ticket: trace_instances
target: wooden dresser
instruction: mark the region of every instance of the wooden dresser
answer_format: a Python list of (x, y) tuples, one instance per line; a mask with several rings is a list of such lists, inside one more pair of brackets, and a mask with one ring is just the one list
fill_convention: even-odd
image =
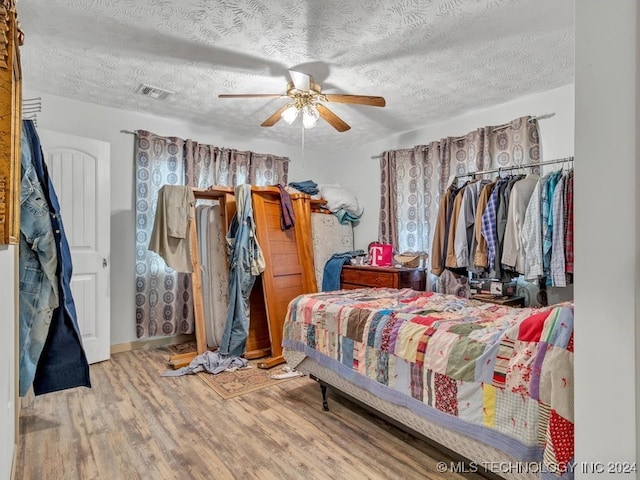
[(353, 265), (343, 265), (341, 275), (341, 289), (352, 289), (368, 287), (409, 288), (420, 291), (424, 291), (426, 284), (426, 270), (418, 268), (404, 268), (380, 267)]

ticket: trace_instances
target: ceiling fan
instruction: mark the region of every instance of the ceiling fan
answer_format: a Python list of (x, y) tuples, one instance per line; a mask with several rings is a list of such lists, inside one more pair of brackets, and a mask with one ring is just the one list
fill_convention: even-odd
[(281, 118), (289, 124), (293, 123), (300, 113), (301, 114), (304, 128), (312, 128), (316, 124), (318, 119), (322, 118), (338, 131), (343, 132), (349, 130), (350, 126), (323, 104), (333, 102), (384, 107), (386, 103), (384, 97), (374, 96), (322, 93), (321, 86), (315, 82), (311, 75), (289, 69), (289, 74), (292, 81), (287, 84), (285, 94), (219, 94), (218, 98), (285, 98), (291, 101), (284, 105), (262, 123), (262, 127), (270, 127), (276, 124)]

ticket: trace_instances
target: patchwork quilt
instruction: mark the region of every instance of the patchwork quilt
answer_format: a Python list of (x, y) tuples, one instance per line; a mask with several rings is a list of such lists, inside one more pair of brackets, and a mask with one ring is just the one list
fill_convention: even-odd
[(571, 478), (574, 453), (573, 398), (573, 305), (569, 303), (540, 308), (517, 308), (500, 306), (432, 292), (375, 288), (301, 295), (290, 302), (285, 322), (283, 346), (287, 349), (300, 351), (338, 372), (343, 376), (387, 400), (403, 405), (435, 422), (498, 448), (520, 461), (539, 461), (546, 476)]

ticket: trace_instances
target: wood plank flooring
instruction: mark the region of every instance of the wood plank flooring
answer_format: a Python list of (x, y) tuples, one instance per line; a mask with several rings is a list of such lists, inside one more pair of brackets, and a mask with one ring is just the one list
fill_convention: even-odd
[(318, 384), (305, 376), (225, 401), (195, 376), (160, 377), (170, 353), (165, 348), (117, 353), (108, 361), (91, 366), (92, 389), (81, 388), (34, 397), (31, 393), (21, 400), (20, 439), (16, 480), (48, 480), (217, 479), (295, 480), (304, 479), (408, 479), (455, 480), (484, 478), (476, 474), (437, 473), (436, 462), (450, 459), (427, 444), (378, 419), (347, 399), (333, 395), (329, 399), (331, 412), (323, 412)]

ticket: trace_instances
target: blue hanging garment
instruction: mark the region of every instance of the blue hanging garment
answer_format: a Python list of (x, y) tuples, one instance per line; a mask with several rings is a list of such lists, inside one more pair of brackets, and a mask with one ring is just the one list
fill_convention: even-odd
[(249, 325), (249, 299), (256, 277), (265, 269), (265, 261), (256, 237), (256, 232), (251, 199), (251, 186), (247, 184), (235, 186), (236, 212), (227, 234), (227, 247), (229, 270), (229, 307), (223, 335), (220, 346), (220, 353), (224, 355), (241, 356), (245, 354)]
[(38, 363), (33, 381), (34, 393), (38, 395), (81, 386), (91, 387), (88, 361), (82, 345), (82, 340), (77, 321), (77, 315), (70, 285), (72, 270), (70, 249), (63, 227), (59, 202), (45, 163), (38, 134), (32, 121), (23, 119), (23, 129), (29, 141), (32, 161), (48, 204), (58, 259), (57, 269), (59, 306), (54, 310), (47, 338)]

